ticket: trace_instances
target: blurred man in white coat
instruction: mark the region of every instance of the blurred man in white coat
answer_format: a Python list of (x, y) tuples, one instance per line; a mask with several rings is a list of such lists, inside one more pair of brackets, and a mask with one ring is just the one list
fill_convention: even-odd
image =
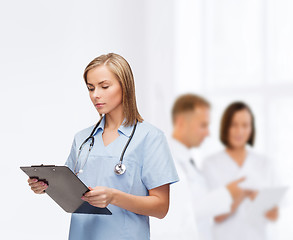
[(238, 183), (244, 179), (242, 179), (232, 182), (226, 186), (209, 192), (205, 179), (192, 156), (191, 152), (191, 148), (198, 147), (209, 134), (210, 106), (208, 101), (199, 96), (191, 94), (186, 94), (178, 98), (174, 104), (172, 111), (173, 128), (173, 134), (170, 140), (170, 146), (180, 180), (177, 184), (171, 186), (170, 193), (170, 205), (168, 215), (162, 220), (151, 219), (151, 240), (161, 240), (165, 239), (172, 240), (212, 240), (211, 230), (214, 216), (230, 212), (233, 204), (243, 198), (244, 192), (238, 187)]

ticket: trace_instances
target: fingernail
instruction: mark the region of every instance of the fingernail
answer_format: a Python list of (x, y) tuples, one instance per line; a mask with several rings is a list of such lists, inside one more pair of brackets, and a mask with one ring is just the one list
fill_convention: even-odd
[(33, 182), (37, 182), (38, 180), (37, 179), (33, 179)]
[(85, 200), (84, 196), (80, 198), (83, 200)]

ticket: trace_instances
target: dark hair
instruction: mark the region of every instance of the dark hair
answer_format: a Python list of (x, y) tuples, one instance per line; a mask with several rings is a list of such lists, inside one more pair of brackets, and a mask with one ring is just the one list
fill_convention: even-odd
[(178, 114), (195, 110), (196, 107), (202, 107), (202, 106), (210, 108), (210, 104), (207, 100), (200, 96), (193, 94), (184, 94), (177, 98), (173, 106), (172, 111), (172, 120), (174, 124), (175, 120), (175, 119)]
[(242, 110), (246, 110), (250, 113), (251, 117), (251, 127), (252, 129), (251, 134), (247, 142), (248, 144), (252, 146), (254, 145), (255, 135), (255, 123), (254, 116), (249, 106), (243, 102), (238, 101), (240, 102), (234, 102), (228, 106), (224, 112), (224, 113), (221, 120), (220, 135), (220, 139), (223, 144), (228, 147), (229, 145), (228, 136), (229, 130), (231, 126), (232, 120), (235, 113)]

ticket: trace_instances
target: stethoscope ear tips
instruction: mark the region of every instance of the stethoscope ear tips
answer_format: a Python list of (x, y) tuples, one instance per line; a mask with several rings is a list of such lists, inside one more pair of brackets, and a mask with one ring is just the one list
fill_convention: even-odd
[(114, 171), (116, 175), (121, 175), (125, 173), (126, 169), (125, 165), (121, 163), (119, 163), (115, 165)]

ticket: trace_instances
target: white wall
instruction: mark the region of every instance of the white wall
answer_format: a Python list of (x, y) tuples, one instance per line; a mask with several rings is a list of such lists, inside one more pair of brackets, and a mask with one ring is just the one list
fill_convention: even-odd
[[(170, 69), (172, 65), (173, 11), (172, 1), (137, 1), (133, 0), (83, 1), (45, 1), (30, 0), (0, 2), (0, 26), (1, 32), (0, 45), (1, 85), (0, 90), (1, 110), (0, 139), (3, 171), (1, 175), (1, 239), (66, 239), (68, 234), (70, 215), (66, 214), (46, 195), (38, 196), (33, 194), (26, 185), (27, 178), (18, 166), (37, 164), (50, 164), (63, 165), (69, 153), (74, 133), (96, 122), (98, 118), (97, 112), (90, 102), (82, 77), (85, 66), (95, 57), (103, 53), (114, 52), (121, 54), (128, 60), (134, 71), (139, 109), (145, 119), (166, 130), (169, 126), (163, 123), (169, 117), (162, 115), (168, 112), (166, 106), (170, 105), (170, 98), (166, 92), (160, 94), (165, 84), (173, 81)], [(157, 110), (162, 108), (167, 110), (163, 112)]]

